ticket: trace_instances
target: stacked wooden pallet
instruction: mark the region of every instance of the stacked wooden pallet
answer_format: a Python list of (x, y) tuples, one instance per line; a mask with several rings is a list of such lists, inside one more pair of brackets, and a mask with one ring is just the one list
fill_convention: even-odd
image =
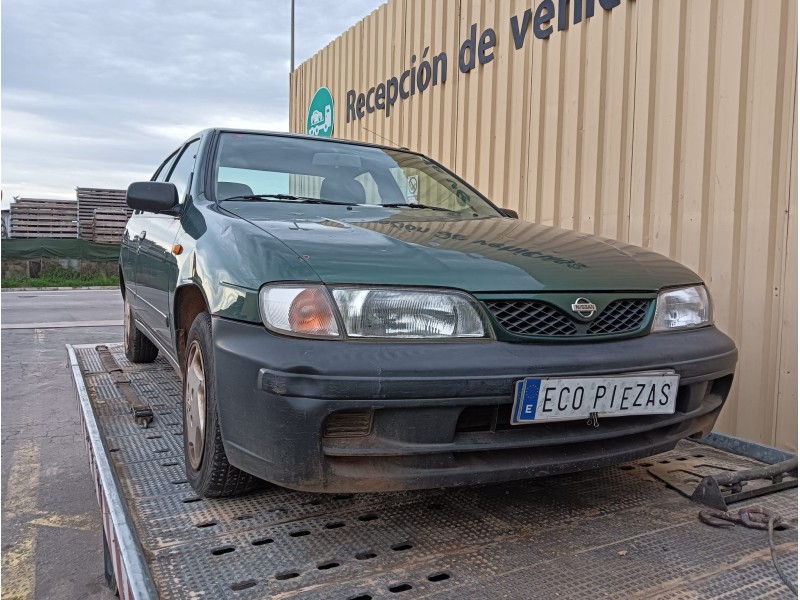
[(77, 238), (78, 226), (77, 220), (78, 216), (76, 201), (68, 200), (56, 200), (21, 198), (10, 204), (10, 220), (11, 238)]
[(104, 243), (121, 243), (123, 232), (129, 216), (124, 209), (116, 208), (99, 208), (94, 211), (92, 223), (92, 241)]
[[(80, 224), (79, 238), (90, 240), (95, 240), (94, 232), (95, 210), (115, 209), (124, 212), (127, 220), (132, 213), (125, 201), (126, 190), (91, 188), (84, 188), (78, 187), (76, 191), (78, 204), (78, 217)], [(102, 231), (101, 238), (107, 235), (108, 231)]]

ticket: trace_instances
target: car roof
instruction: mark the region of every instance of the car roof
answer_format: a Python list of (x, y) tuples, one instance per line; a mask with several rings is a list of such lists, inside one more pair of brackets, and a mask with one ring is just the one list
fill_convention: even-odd
[(267, 135), (279, 137), (288, 137), (292, 138), (335, 143), (341, 143), (353, 145), (371, 147), (386, 150), (402, 151), (420, 155), (421, 153), (417, 152), (406, 147), (386, 145), (346, 139), (330, 137), (330, 138), (297, 133), (262, 130), (251, 129), (221, 128), (214, 127), (201, 130), (186, 140), (188, 141), (208, 134), (223, 133), (254, 134), (261, 135)]

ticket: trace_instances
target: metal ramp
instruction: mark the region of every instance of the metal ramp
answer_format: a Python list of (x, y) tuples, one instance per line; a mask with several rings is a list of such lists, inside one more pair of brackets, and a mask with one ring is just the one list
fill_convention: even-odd
[[(161, 598), (285, 598), (358, 600), (417, 598), (791, 598), (771, 563), (766, 532), (742, 528), (714, 529), (697, 521), (700, 508), (647, 473), (650, 466), (703, 458), (705, 463), (728, 469), (745, 469), (760, 463), (694, 442), (682, 442), (675, 451), (618, 467), (499, 485), (416, 492), (345, 495), (311, 494), (270, 486), (239, 499), (198, 499), (186, 481), (183, 464), (179, 380), (163, 358), (150, 365), (131, 365), (118, 344), (107, 345), (141, 400), (152, 408), (155, 418), (146, 430), (134, 424), (128, 403), (104, 368), (93, 345), (74, 348), (97, 422), (151, 576)], [(797, 489), (789, 489), (734, 506), (757, 504), (780, 514), (797, 526)], [(795, 527), (775, 533), (779, 560), (791, 579), (797, 582), (797, 531)]]

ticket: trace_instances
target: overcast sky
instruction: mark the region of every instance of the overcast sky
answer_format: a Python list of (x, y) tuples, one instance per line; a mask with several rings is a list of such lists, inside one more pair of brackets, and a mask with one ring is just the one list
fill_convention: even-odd
[[(12, 196), (74, 198), (74, 187), (126, 188), (131, 181), (148, 179), (164, 157), (190, 134), (208, 126), (226, 126), (288, 130), (288, 80), (290, 49), (290, 0), (239, 0), (235, 2), (174, 0), (122, 2), (106, 0), (2, 0), (2, 187), (4, 208)], [(296, 64), (300, 64), (378, 6), (384, 0), (296, 0)]]

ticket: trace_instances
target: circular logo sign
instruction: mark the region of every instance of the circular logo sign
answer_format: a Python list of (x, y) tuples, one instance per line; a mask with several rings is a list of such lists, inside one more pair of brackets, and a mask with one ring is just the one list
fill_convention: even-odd
[(571, 307), (574, 312), (580, 316), (584, 318), (589, 318), (595, 313), (597, 309), (596, 305), (585, 298), (579, 297), (574, 302)]
[(333, 133), (334, 125), (334, 105), (332, 95), (330, 91), (327, 87), (320, 87), (316, 92), (310, 104), (307, 119), (307, 133), (314, 136), (331, 137)]

